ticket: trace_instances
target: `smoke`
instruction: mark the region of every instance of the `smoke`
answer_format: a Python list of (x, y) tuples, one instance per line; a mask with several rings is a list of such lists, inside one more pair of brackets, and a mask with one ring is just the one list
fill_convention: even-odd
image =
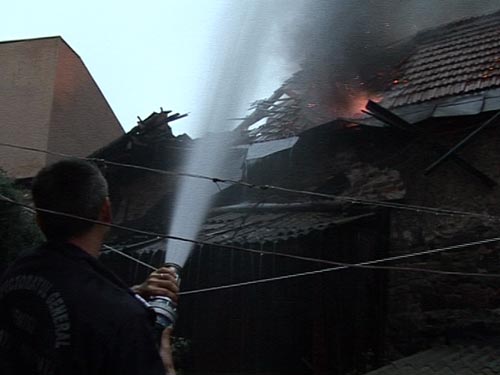
[(495, 0), (422, 0), (313, 0), (302, 3), (295, 16), (293, 40), (288, 52), (290, 58), (303, 64), (307, 64), (309, 68), (321, 70), (329, 69), (331, 74), (353, 76), (373, 73), (370, 67), (374, 62), (378, 63), (384, 48), (391, 44), (404, 39), (424, 29), (431, 28), (460, 19), (492, 12), (500, 9), (500, 4)]
[(323, 92), (318, 94), (326, 100), (344, 101), (350, 89), (358, 90), (368, 83), (376, 86), (378, 76), (380, 83), (387, 82), (387, 68), (396, 66), (404, 56), (405, 50), (396, 48), (402, 46), (403, 42), (420, 31), (464, 18), (481, 15), (500, 10), (498, 0), (310, 0), (297, 2), (285, 12), (276, 11), (277, 23), (281, 24), (281, 41), (283, 48), (282, 53), (292, 62), (303, 67), (304, 80)]

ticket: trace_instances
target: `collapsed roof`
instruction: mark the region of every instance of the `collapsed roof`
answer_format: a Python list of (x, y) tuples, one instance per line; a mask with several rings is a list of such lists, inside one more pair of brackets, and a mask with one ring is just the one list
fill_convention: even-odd
[[(252, 107), (254, 111), (239, 125), (238, 130), (248, 132), (250, 139), (256, 142), (289, 137), (297, 135), (303, 131), (329, 121), (350, 118), (345, 108), (329, 108), (319, 96), (330, 90), (342, 91), (351, 112), (359, 111), (368, 98), (377, 99), (383, 98), (379, 104), (389, 109), (410, 123), (416, 123), (432, 117), (442, 117), (472, 115), (500, 109), (500, 12), (487, 15), (466, 19), (419, 33), (413, 38), (399, 44), (399, 48), (392, 46), (380, 53), (406, 53), (399, 67), (385, 67), (394, 70), (390, 77), (386, 77), (385, 90), (380, 91), (378, 87), (368, 87), (378, 83), (380, 77), (375, 77), (372, 83), (351, 82), (347, 86), (338, 82), (310, 82), (306, 67), (288, 80), (267, 99), (255, 102)], [(365, 125), (384, 126), (379, 120), (366, 118), (360, 121)], [(342, 127), (348, 125), (350, 121), (336, 121), (336, 125)]]

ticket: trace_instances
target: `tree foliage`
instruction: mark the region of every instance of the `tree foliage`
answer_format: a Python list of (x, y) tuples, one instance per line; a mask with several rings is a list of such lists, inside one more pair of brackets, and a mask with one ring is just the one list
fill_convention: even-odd
[[(41, 242), (42, 236), (35, 224), (33, 214), (22, 207), (0, 199), (0, 272), (2, 272), (13, 259), (22, 251), (28, 248), (33, 247)], [(14, 186), (13, 182), (6, 176), (4, 172), (0, 171), (0, 194), (9, 199), (19, 202), (23, 201), (23, 192)]]

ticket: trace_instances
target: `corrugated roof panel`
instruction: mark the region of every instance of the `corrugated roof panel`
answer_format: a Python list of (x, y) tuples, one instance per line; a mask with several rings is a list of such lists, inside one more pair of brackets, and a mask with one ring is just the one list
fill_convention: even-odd
[(500, 110), (500, 96), (496, 96), (498, 97), (485, 98), (484, 102), (483, 111), (487, 112), (488, 111), (493, 111)]
[(247, 160), (256, 159), (264, 157), (272, 154), (278, 152), (292, 148), (295, 144), (299, 138), (297, 137), (292, 137), (288, 138), (251, 144), (248, 150), (247, 156)]
[(483, 106), (484, 98), (485, 97), (482, 95), (464, 98), (453, 98), (437, 106), (433, 114), (433, 117), (445, 117), (467, 115), (472, 115), (481, 113)]
[[(421, 103), (401, 106), (391, 109), (391, 111), (413, 125), (430, 117), (445, 117), (452, 116), (473, 115), (483, 112), (500, 110), (500, 88), (496, 89), (486, 90), (474, 95), (468, 94), (457, 95), (431, 100)], [(370, 117), (362, 120), (362, 124), (369, 126), (385, 126), (382, 122)], [(390, 98), (385, 98), (380, 104), (389, 109)], [(398, 100), (406, 100), (408, 97), (398, 98)]]

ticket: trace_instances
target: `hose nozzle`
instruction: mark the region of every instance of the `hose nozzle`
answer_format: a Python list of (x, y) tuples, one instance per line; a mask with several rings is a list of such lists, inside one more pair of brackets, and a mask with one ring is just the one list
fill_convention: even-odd
[[(163, 296), (153, 296), (149, 301), (150, 305), (156, 314), (155, 326), (162, 332), (166, 328), (174, 326), (177, 319), (177, 303), (172, 300), (171, 298)], [(174, 264), (166, 264), (163, 266), (175, 269), (176, 279), (177, 284), (180, 285), (180, 276), (179, 276), (181, 269), (178, 265)]]

